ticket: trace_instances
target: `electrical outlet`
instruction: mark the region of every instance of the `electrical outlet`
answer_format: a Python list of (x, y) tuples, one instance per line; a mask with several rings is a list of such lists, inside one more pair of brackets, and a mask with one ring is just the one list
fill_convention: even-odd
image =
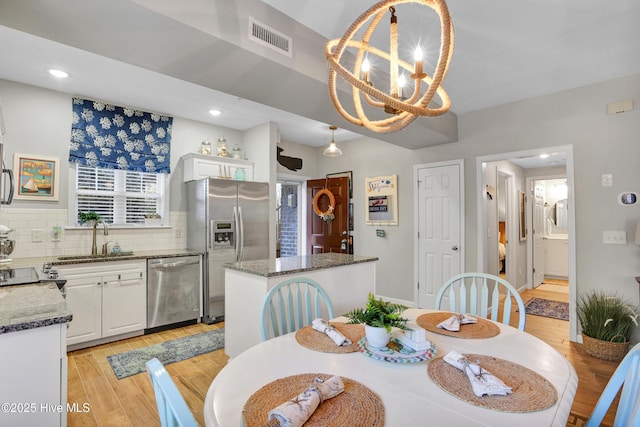
[(182, 228), (180, 227), (176, 227), (175, 230), (175, 238), (181, 238), (182, 236)]
[(42, 242), (43, 240), (43, 229), (32, 229), (32, 242)]
[(611, 187), (613, 184), (613, 179), (612, 174), (603, 174), (602, 177), (602, 187)]

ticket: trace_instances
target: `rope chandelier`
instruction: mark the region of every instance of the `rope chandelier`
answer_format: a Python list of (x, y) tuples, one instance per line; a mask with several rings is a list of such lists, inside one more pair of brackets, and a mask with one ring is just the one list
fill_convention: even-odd
[[(329, 65), (329, 95), (336, 109), (345, 119), (354, 124), (378, 133), (388, 133), (398, 131), (406, 127), (419, 116), (435, 117), (447, 113), (450, 108), (450, 99), (441, 84), (446, 75), (453, 51), (454, 43), (453, 27), (445, 0), (385, 0), (376, 4), (364, 12), (351, 25), (340, 39), (330, 40), (325, 46), (325, 56)], [(439, 15), (441, 31), (441, 42), (439, 58), (432, 78), (423, 71), (422, 51), (419, 45), (416, 47), (414, 65), (398, 58), (398, 25), (394, 6), (403, 3), (415, 3), (432, 8)], [(368, 55), (381, 58), (389, 63), (389, 94), (377, 89), (370, 80), (370, 67)], [(389, 36), (389, 52), (383, 51), (369, 44), (372, 34), (387, 12), (391, 13)], [(337, 97), (336, 80), (338, 74), (352, 86), (353, 104), (356, 116), (348, 112), (342, 105)], [(392, 116), (371, 121), (364, 112), (362, 99), (363, 95), (367, 104), (382, 109)], [(404, 73), (399, 76), (399, 68), (406, 70), (414, 82), (414, 92), (407, 98), (403, 97)], [(348, 47), (357, 49), (352, 73), (341, 62)], [(371, 19), (361, 40), (354, 40), (354, 36)], [(441, 105), (431, 108), (429, 106), (437, 94)], [(427, 86), (422, 94), (422, 84)]]

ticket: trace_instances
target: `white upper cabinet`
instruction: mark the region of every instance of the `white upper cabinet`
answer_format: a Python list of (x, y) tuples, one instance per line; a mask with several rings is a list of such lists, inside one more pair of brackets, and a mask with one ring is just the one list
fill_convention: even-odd
[(201, 179), (207, 177), (249, 181), (253, 180), (254, 162), (248, 160), (228, 158), (196, 153), (189, 153), (182, 156), (184, 172), (184, 182)]

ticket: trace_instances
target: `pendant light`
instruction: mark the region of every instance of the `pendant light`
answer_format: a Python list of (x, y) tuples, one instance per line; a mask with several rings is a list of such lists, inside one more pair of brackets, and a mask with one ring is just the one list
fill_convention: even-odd
[(332, 133), (332, 137), (329, 146), (323, 151), (323, 155), (329, 157), (337, 157), (342, 155), (342, 151), (337, 146), (334, 139), (334, 133), (337, 128), (334, 124), (329, 127), (331, 129)]

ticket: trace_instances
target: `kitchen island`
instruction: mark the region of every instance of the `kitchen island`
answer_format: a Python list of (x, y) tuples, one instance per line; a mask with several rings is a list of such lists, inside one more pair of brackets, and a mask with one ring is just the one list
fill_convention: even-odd
[(309, 278), (320, 284), (327, 293), (332, 303), (335, 315), (341, 315), (356, 307), (362, 307), (366, 304), (368, 293), (375, 293), (375, 269), (378, 258), (335, 253), (238, 262), (226, 264), (225, 279), (225, 352), (231, 359), (248, 348), (262, 341), (260, 333), (260, 313), (264, 297), (270, 289), (279, 283), (292, 278)]
[(1, 425), (40, 426), (65, 426), (67, 409), (67, 367), (66, 340), (67, 322), (71, 321), (72, 315), (57, 285), (53, 283), (46, 282), (26, 285), (0, 287), (0, 401), (4, 404)]

